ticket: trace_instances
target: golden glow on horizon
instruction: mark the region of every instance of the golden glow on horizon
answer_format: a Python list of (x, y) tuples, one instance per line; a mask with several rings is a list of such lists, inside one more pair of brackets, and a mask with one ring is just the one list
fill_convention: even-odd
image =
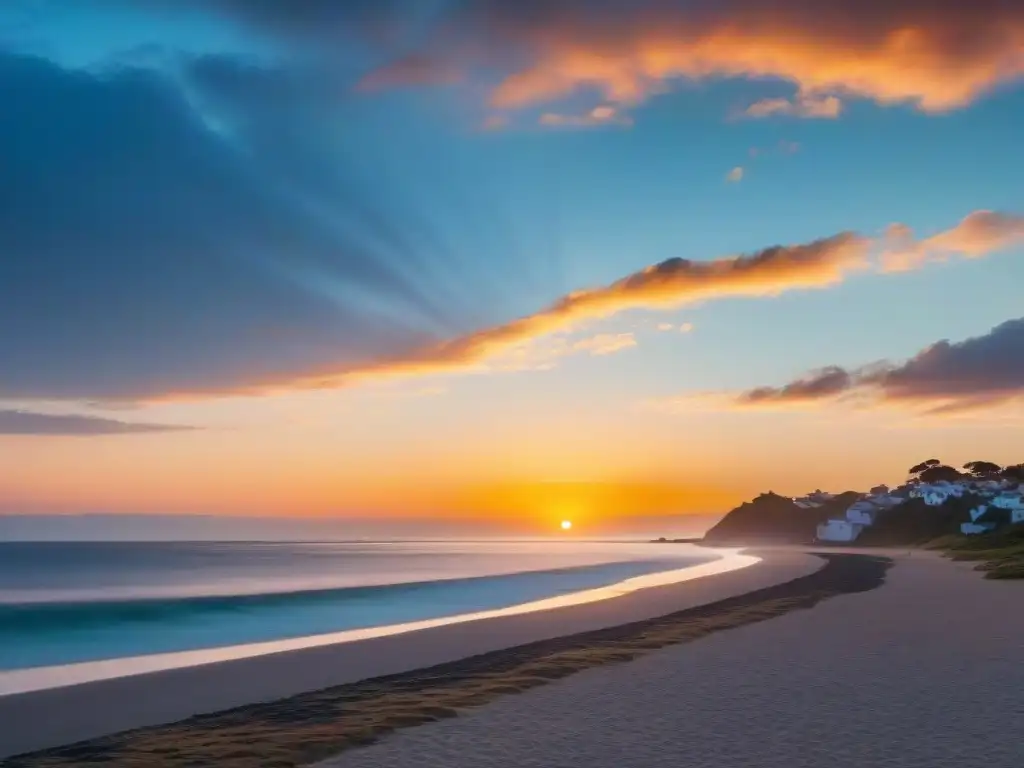
[[(103, 437), (56, 437), (40, 440), (0, 435), (0, 513), (199, 513), (215, 515), (321, 518), (371, 517), (480, 523), (531, 536), (545, 531), (568, 538), (580, 533), (601, 536), (625, 522), (639, 521), (661, 534), (657, 517), (688, 514), (721, 514), (767, 489), (793, 496), (815, 487), (841, 490), (902, 482), (904, 468), (936, 452), (955, 466), (983, 455), (997, 462), (1013, 463), (1020, 432), (1004, 419), (984, 427), (976, 421), (894, 421), (891, 414), (862, 413), (829, 419), (801, 413), (698, 413), (686, 415), (686, 441), (680, 438), (679, 421), (659, 412), (636, 411), (631, 431), (591, 429), (583, 419), (577, 436), (565, 425), (528, 436), (503, 429), (440, 428), (403, 411), (401, 420), (367, 407), (353, 410), (349, 430), (359, 440), (339, 440), (339, 433), (256, 424), (249, 428)], [(139, 421), (211, 422), (212, 406), (187, 410), (139, 414)], [(850, 459), (838, 462), (821, 461), (820, 448), (841, 429)], [(216, 425), (245, 424), (252, 413), (229, 410)], [(425, 430), (423, 440), (402, 440), (397, 427)], [(561, 531), (561, 520), (573, 521), (572, 534)]]
[(572, 520), (561, 520), (560, 526), (563, 531), (568, 531), (572, 529), (573, 525)]

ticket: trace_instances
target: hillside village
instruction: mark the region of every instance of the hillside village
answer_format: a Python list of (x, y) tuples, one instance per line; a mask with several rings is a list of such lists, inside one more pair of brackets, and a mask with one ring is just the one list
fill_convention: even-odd
[[(912, 499), (920, 499), (927, 507), (942, 507), (953, 500), (968, 500), (967, 506), (959, 505), (968, 519), (959, 522), (960, 534), (977, 535), (992, 531), (1001, 526), (1024, 522), (1024, 486), (1020, 477), (1019, 466), (1006, 468), (989, 462), (971, 462), (964, 467), (966, 474), (944, 465), (936, 458), (910, 468), (908, 482), (892, 490), (884, 485), (875, 487), (848, 506), (842, 514), (826, 519), (816, 526), (816, 540), (823, 542), (851, 543), (858, 540), (865, 529), (875, 524), (886, 512), (894, 510)], [(801, 508), (819, 508), (833, 496), (821, 491), (793, 500)]]
[(704, 540), (710, 543), (751, 543), (761, 541), (796, 543), (822, 543), (878, 545), (920, 544), (938, 537), (953, 534), (976, 536), (1024, 522), (1024, 464), (1003, 467), (987, 461), (971, 461), (959, 470), (932, 459), (909, 468), (907, 481), (893, 489), (881, 484), (865, 492), (850, 491), (834, 494), (818, 490), (800, 497), (787, 497), (769, 492), (733, 510), (707, 533)]

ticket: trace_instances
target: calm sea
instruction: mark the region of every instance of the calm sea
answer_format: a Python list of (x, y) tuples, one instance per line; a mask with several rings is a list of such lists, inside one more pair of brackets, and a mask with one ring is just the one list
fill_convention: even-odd
[(709, 552), (684, 545), (560, 542), (240, 543), (0, 543), (0, 670), (13, 670), (236, 645), (403, 623), (496, 609), (616, 583), (640, 575), (688, 567), (716, 558)]

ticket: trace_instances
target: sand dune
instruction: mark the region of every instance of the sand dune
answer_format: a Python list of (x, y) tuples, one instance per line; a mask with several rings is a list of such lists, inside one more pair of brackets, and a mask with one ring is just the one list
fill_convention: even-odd
[(882, 589), (831, 599), (809, 609), (652, 653), (630, 663), (593, 670), (495, 702), (459, 717), (401, 731), (377, 744), (348, 752), (320, 764), (319, 768), (626, 768), (630, 767), (747, 768), (1021, 768), (1024, 764), (1024, 585), (985, 581), (967, 568), (922, 553), (901, 555)]

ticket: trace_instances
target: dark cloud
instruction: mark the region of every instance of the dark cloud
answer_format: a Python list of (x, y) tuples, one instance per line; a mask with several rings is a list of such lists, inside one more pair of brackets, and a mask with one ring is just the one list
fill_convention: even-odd
[(814, 372), (781, 387), (761, 387), (750, 390), (742, 394), (739, 399), (743, 404), (758, 405), (773, 403), (805, 402), (839, 395), (849, 389), (853, 382), (853, 378), (849, 372), (837, 366), (831, 366)]
[(859, 393), (875, 402), (903, 404), (937, 413), (945, 413), (992, 406), (1024, 397), (1024, 318), (1004, 322), (986, 334), (959, 342), (941, 341), (928, 347), (902, 364), (880, 364), (854, 370), (833, 366), (780, 387), (762, 387), (747, 391), (736, 398), (737, 405), (754, 407), (784, 404), (803, 404)]
[(879, 387), (887, 399), (898, 400), (957, 401), (969, 403), (1010, 399), (1024, 395), (1024, 318), (1004, 322), (984, 335), (957, 342), (941, 341), (925, 349), (902, 365), (866, 373), (863, 377), (863, 383)]
[(177, 74), (127, 66), (102, 72), (68, 71), (42, 59), (0, 53), (0, 88), (8, 105), (0, 124), (0, 396), (8, 398), (146, 398), (178, 392), (215, 392), (260, 382), (271, 383), (389, 352), (396, 353), (461, 329), (476, 306), (471, 288), (458, 293), (460, 275), (425, 223), (393, 211), (379, 188), (349, 165), (337, 141), (346, 116), (344, 103), (326, 98), (331, 87), (298, 71), (266, 70), (215, 57), (188, 63)]
[(127, 422), (105, 418), (77, 415), (62, 415), (46, 414), (17, 410), (0, 410), (0, 435), (78, 436), (87, 436), (148, 433), (190, 430), (192, 427)]

